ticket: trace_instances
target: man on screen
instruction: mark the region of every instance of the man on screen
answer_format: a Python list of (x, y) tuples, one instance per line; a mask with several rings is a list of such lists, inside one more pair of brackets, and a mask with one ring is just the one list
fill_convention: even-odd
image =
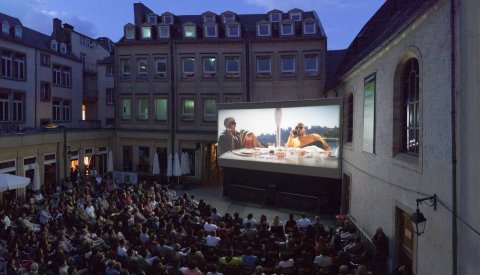
[(243, 130), (239, 133), (236, 129), (236, 120), (232, 117), (226, 117), (224, 123), (225, 129), (219, 137), (217, 151), (217, 155), (220, 156), (224, 153), (232, 150), (244, 148), (248, 148), (263, 147), (261, 143), (257, 139), (255, 135), (251, 132), (247, 130)]
[(286, 144), (287, 147), (304, 147), (313, 145), (322, 148), (330, 154), (332, 154), (332, 149), (324, 139), (318, 134), (306, 134), (306, 128), (303, 123), (298, 123), (296, 127), (291, 131)]

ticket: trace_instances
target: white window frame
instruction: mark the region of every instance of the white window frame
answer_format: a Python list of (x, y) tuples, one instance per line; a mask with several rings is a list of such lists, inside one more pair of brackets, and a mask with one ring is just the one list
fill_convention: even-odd
[(52, 40), (51, 42), (51, 46), (50, 44), (52, 50), (54, 51), (58, 51), (58, 42), (56, 40)]
[(62, 67), (62, 71), (61, 75), (62, 79), (62, 86), (70, 88), (71, 86), (71, 68), (69, 67)]
[(216, 22), (215, 18), (215, 14), (205, 14), (207, 15), (203, 15), (203, 22), (205, 23), (212, 22)]
[[(157, 121), (161, 121), (166, 122), (168, 119), (168, 99), (166, 98), (156, 98), (154, 99), (155, 111), (155, 120)], [(165, 102), (165, 110), (163, 110), (158, 106), (157, 102)]]
[(153, 14), (149, 15), (148, 14), (147, 21), (148, 23), (152, 25), (156, 25), (157, 23), (157, 15)]
[(143, 98), (138, 98), (138, 110), (137, 114), (138, 120), (148, 120), (149, 118), (149, 99), (145, 97), (141, 97)]
[(53, 65), (52, 68), (52, 84), (56, 86), (61, 86), (62, 84), (62, 76), (61, 78), (62, 69), (60, 65)]
[(125, 29), (125, 39), (130, 40), (134, 40), (135, 38), (135, 27), (133, 26), (126, 26)]
[[(145, 57), (140, 57), (142, 58), (137, 58), (136, 62), (137, 68), (137, 78), (148, 78), (148, 59)], [(141, 70), (142, 68), (141, 64), (144, 63), (145, 65), (145, 71)]]
[(9, 121), (9, 98), (8, 94), (0, 93), (0, 105), (1, 109), (0, 116), (0, 121), (7, 122), (5, 121)]
[[(126, 79), (130, 78), (131, 76), (131, 62), (130, 58), (120, 58), (121, 74), (121, 78)], [(125, 70), (127, 67), (124, 65), (128, 65), (128, 70), (129, 71)]]
[[(204, 25), (204, 36), (207, 37), (218, 37), (218, 25), (214, 23), (206, 23), (208, 24)], [(213, 35), (209, 34), (209, 29), (211, 32), (211, 28), (213, 28), (214, 32), (214, 34)]]
[[(213, 122), (217, 121), (217, 108), (216, 106), (217, 102), (216, 98), (204, 98), (203, 101), (203, 120), (207, 122)], [(208, 112), (209, 110), (207, 107), (207, 103), (213, 101), (214, 103), (215, 108), (215, 112)]]
[[(155, 78), (166, 78), (167, 76), (167, 58), (165, 57), (156, 57), (154, 58), (155, 70)], [(158, 68), (159, 63), (164, 63), (165, 65), (165, 70), (163, 71), (159, 71), (159, 66)]]
[[(124, 120), (130, 120), (131, 118), (132, 111), (131, 104), (131, 99), (129, 98), (122, 98), (122, 114), (121, 119)], [(129, 105), (126, 105), (127, 104)]]
[(52, 121), (58, 122), (61, 121), (62, 117), (62, 100), (59, 98), (54, 98), (52, 101)]
[(9, 159), (11, 160), (7, 160), (0, 162), (0, 164), (3, 163), (8, 162), (12, 162), (12, 161), (14, 162), (14, 166), (12, 167), (8, 167), (0, 169), (0, 173), (8, 173), (15, 172), (16, 174), (16, 166), (17, 162), (16, 159)]
[(22, 26), (18, 25), (16, 25), (15, 28), (15, 37), (20, 38), (22, 38)]
[(2, 67), (1, 76), (4, 78), (12, 78), (13, 73), (13, 69), (12, 54), (9, 52), (3, 52), (2, 55)]
[(25, 78), (25, 55), (21, 54), (15, 54), (14, 58), (13, 67), (13, 76), (15, 79), (24, 80)]
[(43, 102), (50, 102), (51, 100), (51, 84), (50, 82), (42, 81), (40, 83), (40, 101)]
[(2, 33), (6, 34), (8, 35), (10, 31), (10, 26), (8, 22), (9, 21), (4, 20), (2, 23)]
[[(147, 40), (152, 39), (152, 31), (151, 26), (142, 26), (141, 29), (141, 35), (142, 39)], [(149, 33), (144, 33), (147, 31)], [(149, 35), (146, 35), (147, 34)]]
[(67, 47), (65, 43), (61, 43), (60, 46), (60, 51), (62, 54), (66, 54), (67, 52)]
[(110, 105), (108, 106), (114, 105), (114, 89), (112, 88), (106, 88), (105, 92), (106, 94), (106, 105)]
[[(195, 76), (195, 58), (193, 57), (184, 57), (181, 59), (182, 67), (182, 76), (185, 77), (190, 78)], [(187, 61), (191, 61), (189, 60), (193, 60), (193, 71), (186, 71), (186, 67), (185, 66)]]
[[(261, 24), (257, 24), (257, 36), (262, 37), (266, 37), (271, 35), (271, 24), (267, 23), (259, 23)], [(267, 28), (268, 32), (266, 34), (261, 32), (262, 31), (262, 27), (265, 27), (263, 26), (267, 26)]]
[(173, 16), (171, 15), (163, 15), (162, 18), (162, 22), (168, 24), (172, 25), (174, 23), (173, 20)]
[[(306, 54), (304, 55), (305, 65), (305, 76), (312, 77), (318, 76), (319, 74), (319, 55), (317, 54)], [(307, 68), (307, 59), (311, 59), (309, 58), (315, 58), (316, 62), (316, 67), (315, 69), (311, 69)]]
[[(13, 93), (12, 102), (12, 121), (17, 122), (22, 122), (24, 121), (25, 95), (24, 93)], [(21, 97), (20, 99), (16, 99), (17, 95)]]
[(301, 21), (302, 19), (302, 12), (292, 12), (289, 14), (289, 18), (293, 21)]
[(222, 15), (223, 19), (223, 23), (226, 24), (231, 22), (235, 22), (236, 21), (235, 18), (235, 14), (226, 14)]
[[(280, 22), (282, 18), (281, 13), (271, 13), (269, 16), (270, 22)], [(278, 19), (274, 19), (274, 16), (278, 16)]]
[[(295, 76), (296, 74), (296, 63), (295, 56), (293, 55), (284, 55), (280, 57), (281, 75), (284, 76)], [(286, 60), (290, 60), (290, 58), (293, 62), (292, 69), (285, 69), (284, 66), (284, 61)]]
[[(217, 58), (214, 56), (207, 56), (202, 58), (202, 65), (203, 73), (203, 77), (215, 77), (217, 72)], [(213, 70), (208, 70), (207, 67), (208, 63), (207, 62), (211, 60), (209, 59), (213, 59), (214, 63), (214, 67)]]
[[(184, 25), (182, 29), (183, 31), (183, 37), (186, 38), (196, 38), (197, 36), (197, 34), (196, 25), (192, 24), (187, 24), (185, 25)], [(186, 28), (193, 28), (193, 34), (191, 36), (187, 36), (187, 33), (188, 29)]]
[[(281, 25), (281, 35), (286, 36), (290, 36), (294, 34), (294, 23), (292, 22), (283, 22), (279, 25)], [(290, 25), (291, 29), (291, 32), (287, 33), (286, 30), (285, 25)]]
[[(225, 73), (227, 78), (236, 78), (240, 77), (241, 64), (240, 63), (240, 57), (238, 56), (226, 56), (225, 59)], [(238, 64), (238, 68), (236, 71), (230, 70), (229, 71), (229, 66), (228, 66), (230, 62), (237, 62)]]
[[(307, 35), (310, 34), (315, 34), (316, 32), (316, 22), (314, 21), (304, 21), (303, 24), (303, 33)], [(307, 30), (306, 25), (308, 24), (312, 24), (313, 26), (312, 25), (312, 30), (311, 32), (307, 32)]]
[[(195, 99), (193, 98), (183, 98), (182, 101), (182, 120), (187, 121), (194, 121), (195, 119)], [(193, 111), (191, 112), (186, 112), (185, 108), (186, 100), (194, 102), (193, 103)]]
[(106, 75), (109, 76), (113, 76), (114, 74), (114, 66), (110, 65), (106, 65)]
[(71, 106), (72, 102), (69, 100), (62, 99), (62, 115), (63, 121), (71, 121)]
[(158, 37), (161, 38), (170, 38), (170, 26), (168, 25), (159, 25), (158, 28)]
[[(256, 61), (256, 73), (257, 77), (270, 77), (272, 74), (272, 57), (270, 56), (257, 56)], [(263, 60), (267, 60), (268, 58), (269, 65), (269, 69), (267, 70), (261, 70), (260, 65), (260, 61)]]
[[(227, 37), (240, 37), (240, 24), (228, 24), (227, 26), (226, 24), (226, 29)], [(233, 34), (232, 35), (231, 30), (236, 30), (237, 34)]]

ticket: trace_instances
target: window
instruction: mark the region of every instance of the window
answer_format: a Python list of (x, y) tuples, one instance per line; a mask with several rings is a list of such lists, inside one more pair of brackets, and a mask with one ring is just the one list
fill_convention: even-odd
[(195, 75), (195, 59), (190, 57), (186, 58), (182, 58), (182, 73), (183, 77), (194, 77)]
[(167, 121), (167, 113), (168, 109), (167, 108), (167, 99), (163, 98), (158, 98), (154, 100), (155, 104), (155, 120), (160, 121)]
[(120, 61), (121, 68), (122, 78), (126, 79), (131, 77), (131, 72), (130, 59), (126, 58), (121, 58)]
[(282, 76), (294, 76), (295, 74), (295, 57), (293, 56), (281, 56), (281, 72)]
[(127, 98), (123, 98), (125, 99), (122, 99), (122, 118), (123, 120), (127, 120), (131, 119), (131, 99)]
[(107, 65), (106, 68), (106, 75), (109, 76), (113, 76), (114, 74), (114, 66), (112, 65)]
[(80, 43), (81, 45), (85, 45), (86, 43), (85, 37), (81, 36), (83, 37), (80, 37)]
[(0, 121), (6, 122), (4, 121), (9, 121), (9, 98), (8, 94), (2, 93), (0, 93)]
[(204, 26), (204, 31), (205, 37), (217, 37), (217, 24), (211, 23), (208, 24)]
[(51, 63), (50, 62), (50, 55), (42, 53), (40, 54), (41, 64), (42, 66), (46, 66), (49, 67)]
[(157, 23), (157, 16), (154, 14), (150, 15), (148, 17), (148, 23), (152, 25), (156, 25)]
[(114, 104), (114, 89), (112, 88), (107, 88), (106, 91), (106, 105), (109, 105), (110, 106)]
[(403, 142), (402, 151), (405, 153), (418, 156), (420, 147), (420, 124), (421, 114), (419, 109), (420, 107), (419, 71), (419, 64), (417, 58), (410, 58), (403, 67), (402, 80), (402, 85), (403, 109), (404, 114), (403, 119)]
[(24, 94), (22, 93), (15, 93), (13, 94), (12, 107), (12, 120), (15, 122), (19, 122), (23, 121), (24, 113)]
[(53, 85), (60, 86), (61, 84), (61, 67), (58, 65), (53, 65), (52, 68), (53, 73), (52, 77), (53, 77), (52, 81)]
[(142, 98), (138, 99), (138, 119), (141, 120), (148, 120), (149, 116), (148, 111), (148, 102), (149, 102), (148, 98)]
[(156, 58), (154, 59), (155, 65), (155, 77), (158, 78), (165, 78), (167, 75), (167, 59), (165, 58)]
[(293, 35), (294, 33), (294, 31), (293, 22), (285, 22), (281, 23), (281, 34), (284, 35)]
[(346, 124), (346, 134), (345, 139), (346, 143), (350, 143), (353, 142), (353, 102), (354, 96), (353, 98), (353, 93), (349, 93), (347, 97), (347, 101), (346, 103), (347, 105), (345, 109), (346, 109), (346, 120), (345, 118)]
[(204, 57), (203, 60), (203, 77), (214, 77), (216, 74), (216, 58), (214, 57)]
[(308, 54), (310, 55), (305, 55), (305, 76), (318, 76), (319, 72), (318, 65), (318, 55), (312, 54)]
[(82, 60), (83, 64), (85, 64), (86, 58), (86, 54), (84, 53), (80, 53), (80, 59)]
[(126, 39), (131, 40), (135, 39), (135, 27), (132, 25), (130, 25), (125, 27), (125, 37)]
[(271, 58), (268, 56), (263, 56), (261, 57), (257, 57), (257, 77), (267, 77), (271, 76)]
[(239, 77), (240, 75), (240, 58), (237, 56), (227, 56), (225, 59), (225, 67), (226, 77), (230, 77), (228, 78), (235, 77)]
[(64, 54), (68, 53), (67, 52), (67, 48), (66, 44), (62, 43), (60, 45), (60, 52)]
[(145, 58), (138, 58), (137, 61), (137, 77), (140, 78), (147, 78), (148, 74), (148, 66), (147, 59)]
[(39, 84), (41, 85), (40, 90), (40, 101), (45, 102), (50, 102), (51, 98), (51, 84), (48, 82), (43, 82), (43, 81)]
[(279, 22), (281, 19), (281, 14), (279, 13), (271, 13), (270, 16), (270, 21), (273, 22)]
[(182, 120), (188, 121), (192, 121), (194, 120), (195, 106), (194, 99), (186, 98), (184, 98), (182, 102)]
[(203, 15), (203, 19), (204, 21), (203, 20), (204, 23), (211, 22), (215, 22), (215, 15), (213, 14), (206, 14), (208, 15)]
[(20, 38), (22, 38), (22, 27), (20, 25), (16, 25), (15, 28), (15, 37)]
[(64, 67), (66, 66), (62, 67), (62, 86), (70, 88), (71, 86), (71, 71), (70, 67)]
[(204, 107), (203, 105), (204, 113), (204, 121), (208, 121), (209, 122), (213, 121), (217, 121), (217, 112), (216, 99), (204, 99)]
[(133, 165), (132, 161), (133, 155), (133, 150), (132, 146), (130, 146), (124, 145), (123, 148), (122, 152), (123, 154), (123, 171), (132, 171), (133, 169)]
[(195, 38), (196, 36), (196, 26), (194, 25), (184, 25), (183, 28), (183, 33), (185, 38)]
[(303, 24), (303, 33), (306, 34), (315, 34), (316, 32), (316, 26), (315, 21), (305, 21)]
[(12, 76), (12, 57), (10, 52), (5, 52), (7, 51), (3, 52), (2, 53), (2, 66), (1, 71), (2, 77), (7, 78), (11, 78)]
[(163, 17), (163, 23), (169, 24), (173, 24), (173, 16), (169, 15), (165, 15), (161, 17)]
[(2, 33), (7, 34), (7, 36), (10, 32), (10, 27), (8, 21), (6, 21), (6, 20), (2, 22)]
[(270, 24), (258, 24), (257, 27), (257, 36), (270, 36)]
[(139, 162), (138, 171), (143, 172), (149, 172), (150, 168), (150, 148), (148, 147), (139, 146)]
[(158, 32), (159, 38), (169, 38), (170, 36), (170, 29), (169, 25), (160, 25), (158, 28)]
[(235, 20), (235, 15), (233, 14), (224, 14), (223, 17), (223, 21), (225, 24), (230, 22), (234, 22)]
[(58, 42), (56, 40), (52, 40), (51, 43), (51, 49), (54, 51), (58, 51)]
[(71, 121), (71, 101), (69, 100), (63, 100), (63, 120), (66, 121)]
[(61, 121), (61, 99), (55, 98), (52, 103), (53, 108), (52, 113), (52, 120), (57, 122), (60, 121)]
[(226, 26), (227, 30), (227, 36), (230, 37), (240, 37), (240, 25), (238, 24), (230, 24)]
[(151, 27), (149, 26), (143, 26), (142, 29), (142, 39), (151, 39)]
[(294, 12), (290, 13), (290, 19), (293, 21), (301, 21), (302, 19), (302, 13), (300, 12)]

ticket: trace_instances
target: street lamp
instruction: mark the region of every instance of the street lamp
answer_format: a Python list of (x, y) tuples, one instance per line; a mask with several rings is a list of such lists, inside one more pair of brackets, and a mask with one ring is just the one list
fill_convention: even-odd
[(429, 197), (418, 199), (416, 199), (417, 206), (416, 211), (416, 212), (412, 214), (411, 219), (412, 224), (414, 232), (419, 236), (424, 233), (427, 219), (425, 217), (421, 211), (420, 213), (419, 204), (421, 204), (425, 201), (429, 201), (429, 202), (428, 206), (433, 207), (435, 211), (436, 210), (437, 198), (435, 193), (434, 195)]

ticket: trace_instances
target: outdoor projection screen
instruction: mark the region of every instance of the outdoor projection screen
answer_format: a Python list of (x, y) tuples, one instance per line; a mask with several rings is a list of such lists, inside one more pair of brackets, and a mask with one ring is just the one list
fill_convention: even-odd
[[(218, 114), (217, 155), (219, 166), (255, 170), (331, 178), (340, 178), (340, 144), (341, 131), (340, 127), (341, 105), (341, 99), (317, 99), (315, 100), (251, 103), (228, 103), (218, 104)], [(291, 132), (298, 126), (302, 128), (303, 123), (303, 136), (292, 135), (292, 139), (298, 139), (287, 144)], [(319, 135), (327, 144), (317, 141)], [(231, 122), (236, 122), (233, 130)], [(308, 141), (315, 141), (312, 143), (304, 143)]]

